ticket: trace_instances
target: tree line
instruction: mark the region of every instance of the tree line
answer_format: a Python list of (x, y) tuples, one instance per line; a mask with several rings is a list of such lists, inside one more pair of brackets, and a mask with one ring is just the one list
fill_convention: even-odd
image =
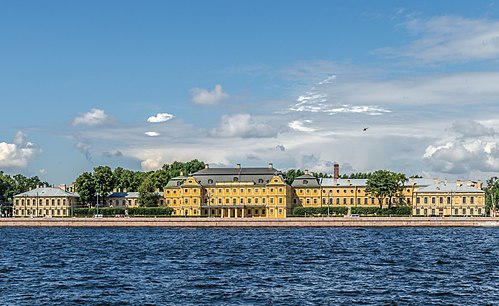
[(205, 168), (205, 163), (196, 159), (185, 163), (176, 161), (171, 164), (164, 164), (160, 170), (146, 172), (126, 170), (119, 166), (113, 170), (108, 166), (99, 166), (94, 168), (92, 172), (84, 172), (76, 178), (75, 187), (79, 194), (81, 202), (87, 205), (93, 206), (97, 204), (106, 202), (110, 193), (114, 190), (133, 192), (139, 192), (139, 206), (157, 206), (158, 201), (160, 196), (158, 192), (163, 189), (171, 178), (178, 176), (182, 174), (185, 176)]

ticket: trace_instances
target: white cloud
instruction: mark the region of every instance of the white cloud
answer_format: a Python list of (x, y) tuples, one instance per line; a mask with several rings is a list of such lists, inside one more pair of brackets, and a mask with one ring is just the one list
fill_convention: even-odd
[[(296, 103), (288, 109), (295, 112), (326, 113), (332, 115), (340, 113), (348, 113), (374, 115), (379, 115), (391, 112), (391, 111), (378, 106), (370, 105), (361, 105), (341, 104), (336, 101), (343, 101), (350, 96), (351, 93), (347, 92), (344, 96), (340, 96), (334, 91), (340, 85), (336, 82), (337, 77), (333, 75), (328, 77), (324, 80), (317, 83), (307, 92), (298, 97)], [(359, 101), (352, 101), (352, 104), (358, 104)], [(361, 103), (370, 102), (368, 101), (362, 101)], [(338, 88), (340, 92), (342, 88)]]
[(160, 133), (152, 131), (148, 131), (150, 132), (145, 132), (144, 134), (151, 137), (155, 137), (160, 136)]
[(423, 156), (423, 158), (435, 172), (455, 174), (467, 174), (471, 172), (494, 172), (499, 171), (499, 145), (494, 136), (495, 134), (493, 128), (488, 128), (477, 122), (469, 120), (463, 123), (454, 123), (451, 130), (457, 133), (454, 137), (440, 140), (434, 144), (428, 145)]
[(206, 105), (215, 105), (228, 98), (229, 94), (225, 93), (221, 85), (217, 84), (213, 90), (209, 91), (205, 89), (195, 88), (191, 90), (192, 97), (192, 101), (197, 104)]
[(304, 121), (298, 120), (296, 120), (289, 123), (288, 126), (293, 130), (301, 132), (313, 132), (317, 130), (314, 128), (308, 127), (304, 125), (307, 124), (311, 123), (311, 120), (302, 120)]
[(397, 49), (389, 48), (379, 51), (383, 53), (403, 57), (412, 57), (427, 62), (463, 62), (475, 60), (482, 60), (495, 59), (499, 58), (499, 21), (483, 19), (470, 19), (461, 17), (449, 16), (441, 16), (425, 20), (419, 19), (412, 19), (406, 23), (407, 28), (421, 37), (407, 47), (402, 49)]
[(47, 170), (43, 168), (39, 169), (39, 171), (40, 175), (45, 176), (47, 174)]
[(100, 109), (93, 108), (88, 112), (80, 115), (75, 118), (74, 117), (73, 124), (74, 126), (81, 125), (94, 126), (103, 124), (107, 122), (109, 117), (104, 111)]
[(159, 123), (168, 121), (174, 118), (174, 115), (166, 113), (158, 113), (156, 116), (152, 116), (147, 119), (147, 122), (154, 123)]
[(34, 144), (26, 140), (26, 135), (19, 131), (15, 135), (12, 143), (0, 142), (0, 167), (11, 168), (26, 168), (29, 162), (39, 151), (38, 147)]
[(228, 138), (236, 137), (247, 138), (254, 138), (275, 137), (278, 131), (269, 125), (262, 123), (255, 122), (249, 114), (238, 114), (231, 116), (224, 116), (222, 117), (218, 128), (217, 128), (212, 131), (212, 135), (217, 137)]
[(161, 156), (153, 156), (155, 157), (145, 159), (141, 162), (141, 166), (144, 171), (152, 171), (160, 169), (163, 165), (164, 164), (163, 160)]

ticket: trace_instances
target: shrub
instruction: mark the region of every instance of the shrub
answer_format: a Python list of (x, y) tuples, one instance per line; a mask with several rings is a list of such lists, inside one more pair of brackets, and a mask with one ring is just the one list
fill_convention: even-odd
[(128, 208), (128, 215), (131, 216), (171, 216), (173, 212), (173, 209), (169, 207), (136, 207), (132, 208)]

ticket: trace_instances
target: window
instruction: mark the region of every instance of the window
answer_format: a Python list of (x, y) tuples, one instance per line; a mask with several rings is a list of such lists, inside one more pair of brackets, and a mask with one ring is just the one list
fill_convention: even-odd
[(470, 215), (474, 215), (474, 208), (471, 208), (470, 211)]
[(240, 204), (244, 204), (244, 198), (240, 198)]
[(426, 208), (424, 210), (424, 215), (427, 216), (428, 214), (428, 212)]
[(310, 199), (308, 197), (306, 200), (307, 205), (308, 204), (310, 204)]
[(229, 198), (226, 198), (226, 202), (225, 200), (226, 204), (229, 204)]
[(248, 204), (251, 204), (251, 198), (248, 198), (247, 200)]
[(283, 202), (283, 198), (278, 198), (279, 204), (282, 204)]
[(48, 206), (50, 202), (49, 203), (49, 199), (46, 199), (46, 205)]
[(465, 204), (466, 204), (466, 197), (462, 197), (462, 203)]
[(478, 208), (478, 215), (481, 215), (482, 214), (481, 209), (482, 208)]
[(271, 205), (272, 204), (274, 203), (274, 198), (270, 198), (269, 200)]
[(447, 204), (450, 204), (451, 202), (451, 197), (447, 197)]
[(233, 198), (233, 204), (237, 204), (237, 199), (235, 198)]
[(435, 197), (432, 197), (431, 199), (431, 203), (434, 204), (435, 204)]
[(420, 197), (417, 197), (416, 200), (416, 204), (420, 204)]
[(282, 187), (281, 189), (280, 187), (278, 191), (280, 192), (278, 193), (280, 193), (284, 192), (283, 191)]
[(439, 197), (439, 204), (442, 204), (443, 202), (443, 197)]
[(273, 193), (274, 191), (274, 189), (272, 188), (270, 188), (270, 193)]
[(258, 204), (258, 198), (255, 198), (255, 204)]
[(343, 198), (343, 204), (347, 205), (345, 204), (347, 204), (347, 199), (345, 198)]
[(340, 204), (340, 199), (338, 198), (336, 198), (336, 204), (340, 205), (338, 204)]
[(282, 215), (283, 211), (282, 209), (283, 208), (279, 209), (279, 214)]
[(472, 195), (470, 198), (470, 204), (474, 204), (474, 198)]
[(297, 199), (295, 197), (293, 200), (294, 205), (295, 204), (297, 204)]
[(462, 214), (465, 215), (466, 215), (466, 208), (463, 208), (462, 210)]
[(459, 214), (459, 212), (457, 208), (454, 210), (454, 214), (457, 215)]
[(240, 189), (240, 192), (241, 194), (244, 193), (244, 189)]
[(432, 209), (431, 212), (432, 216), (436, 215), (435, 214), (435, 209)]
[(350, 198), (350, 204), (353, 205), (354, 203), (354, 198)]
[(326, 204), (326, 198), (322, 198), (322, 204)]
[(361, 199), (359, 198), (357, 198), (357, 204), (360, 205), (361, 203)]
[(238, 181), (238, 178), (237, 177), (233, 177), (233, 181), (236, 182)]
[(318, 199), (314, 198), (314, 204), (317, 204), (317, 200)]
[(222, 204), (222, 198), (218, 198), (218, 204)]
[(364, 204), (367, 205), (368, 203), (368, 198), (364, 198)]
[(266, 198), (262, 198), (262, 204), (265, 204), (266, 202)]
[(424, 197), (424, 204), (428, 204), (428, 198), (426, 197)]
[(263, 183), (263, 179), (259, 179), (258, 182), (258, 183), (262, 184), (260, 183)]
[(418, 209), (420, 208), (416, 209), (416, 215), (420, 215), (420, 209)]

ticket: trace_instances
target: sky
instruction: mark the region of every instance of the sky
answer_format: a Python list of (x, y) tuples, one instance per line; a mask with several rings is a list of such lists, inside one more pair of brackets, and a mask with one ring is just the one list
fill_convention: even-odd
[(311, 171), (332, 173), (334, 163), (340, 163), (340, 173), (369, 172), (382, 169), (433, 178), (485, 180), (499, 173), (499, 1), (262, 1), (258, 0), (224, 1), (0, 1), (0, 170), (8, 174), (36, 175), (52, 184), (72, 183), (78, 175), (100, 165), (144, 171), (159, 169), (165, 163), (198, 159), (216, 167), (234, 166), (239, 163), (244, 167), (265, 166), (270, 162), (279, 170), (298, 168)]

